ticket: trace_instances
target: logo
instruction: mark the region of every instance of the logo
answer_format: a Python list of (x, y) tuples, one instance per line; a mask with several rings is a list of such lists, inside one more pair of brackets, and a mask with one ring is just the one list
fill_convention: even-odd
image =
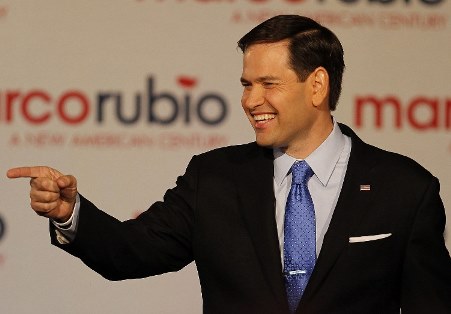
[(79, 90), (69, 90), (57, 95), (43, 89), (36, 89), (23, 92), (15, 90), (6, 90), (0, 94), (0, 124), (11, 124), (20, 119), (31, 125), (45, 125), (51, 122), (58, 121), (63, 124), (77, 126), (90, 120), (99, 125), (103, 125), (110, 119), (114, 118), (119, 123), (125, 125), (132, 125), (140, 123), (167, 126), (179, 122), (187, 126), (196, 122), (202, 125), (211, 126), (220, 124), (228, 117), (228, 103), (225, 97), (216, 92), (206, 92), (199, 95), (194, 95), (193, 90), (197, 85), (198, 79), (181, 75), (176, 81), (183, 91), (181, 96), (171, 91), (158, 91), (156, 87), (156, 79), (151, 75), (146, 81), (146, 90), (135, 94), (130, 104), (127, 100), (123, 92), (116, 91), (95, 93), (94, 97), (89, 97), (86, 92)]
[(430, 130), (451, 130), (451, 98), (445, 98), (418, 96), (408, 101), (403, 101), (396, 96), (392, 95), (384, 97), (378, 97), (374, 95), (367, 95), (363, 96), (355, 96), (354, 110), (355, 124), (357, 128), (364, 127), (364, 123), (372, 123), (375, 128), (379, 129), (391, 124), (397, 129), (400, 129), (407, 126), (414, 129), (423, 131)]
[[(176, 88), (164, 89), (158, 86), (156, 77), (150, 75), (145, 81), (144, 88), (134, 93), (119, 91), (99, 91), (91, 94), (79, 89), (64, 90), (58, 94), (42, 88), (28, 90), (8, 89), (0, 90), (0, 127), (12, 127), (7, 141), (9, 146), (14, 147), (22, 146), (39, 148), (72, 146), (78, 148), (82, 147), (137, 148), (153, 148), (165, 150), (184, 149), (189, 148), (203, 150), (228, 145), (227, 135), (214, 133), (216, 127), (225, 122), (229, 114), (229, 102), (220, 92), (199, 90), (199, 78), (183, 75), (175, 78)], [(152, 133), (141, 128), (131, 129), (128, 126), (151, 126)], [(25, 123), (26, 127), (18, 129), (12, 126)], [(115, 125), (115, 131), (111, 131), (110, 125)], [(57, 125), (57, 130), (49, 126)]]
[[(159, 0), (155, 1), (163, 5), (170, 3), (189, 4), (202, 6), (227, 5), (231, 9), (229, 21), (233, 23), (243, 23), (258, 24), (276, 15), (297, 13), (292, 10), (301, 10), (300, 14), (305, 15), (329, 27), (357, 27), (378, 28), (386, 30), (409, 29), (446, 30), (449, 23), (449, 16), (440, 10), (441, 4), (445, 3), (445, 0), (249, 0), (245, 1), (241, 0)], [(410, 10), (417, 8), (431, 8), (426, 12)], [(348, 10), (338, 10), (337, 6), (342, 8)], [(144, 0), (140, 0), (137, 2), (147, 2)]]

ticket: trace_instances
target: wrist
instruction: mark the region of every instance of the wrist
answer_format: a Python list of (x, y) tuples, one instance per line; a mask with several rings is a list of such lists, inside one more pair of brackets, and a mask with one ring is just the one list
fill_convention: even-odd
[(73, 220), (74, 210), (72, 209), (73, 210), (66, 215), (62, 217), (57, 217), (59, 218), (52, 219), (54, 224), (60, 228), (65, 229), (69, 229), (72, 224)]

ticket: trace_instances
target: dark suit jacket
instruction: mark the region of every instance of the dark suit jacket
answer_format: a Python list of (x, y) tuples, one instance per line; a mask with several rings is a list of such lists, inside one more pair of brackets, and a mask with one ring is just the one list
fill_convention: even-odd
[[(275, 201), (273, 189), (273, 151), (251, 144), (218, 149), (192, 158), (184, 175), (178, 178), (176, 187), (167, 191), (163, 202), (157, 202), (135, 220), (121, 222), (99, 210), (82, 196), (77, 235), (72, 244), (60, 245), (52, 232), (52, 242), (81, 259), (91, 268), (110, 280), (144, 277), (178, 270), (194, 260), (197, 266), (202, 292), (204, 313), (251, 314), (284, 314), (288, 312), (275, 219)], [(438, 180), (412, 160), (400, 155), (384, 151), (364, 143), (347, 126), (339, 125), (343, 132), (352, 138), (352, 149), (342, 190), (312, 276), (298, 308), (298, 313), (399, 313), (400, 306), (403, 313), (451, 313), (451, 261), (443, 239), (445, 220), (444, 208), (440, 198)], [(392, 234), (384, 239), (365, 242), (350, 243), (348, 238), (379, 234)], [(370, 191), (360, 191), (360, 185), (370, 185)]]

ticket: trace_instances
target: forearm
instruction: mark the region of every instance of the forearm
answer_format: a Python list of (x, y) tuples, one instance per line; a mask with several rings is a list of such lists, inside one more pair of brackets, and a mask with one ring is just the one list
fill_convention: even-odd
[(175, 230), (180, 229), (176, 227), (172, 230), (164, 227), (158, 221), (158, 217), (149, 217), (154, 216), (151, 211), (162, 211), (159, 204), (154, 204), (152, 209), (141, 218), (122, 222), (102, 211), (82, 196), (80, 196), (80, 205), (75, 236), (68, 244), (60, 243), (55, 227), (51, 223), (51, 233), (52, 243), (71, 254), (79, 258), (89, 267), (109, 280), (119, 280), (151, 276), (180, 269), (192, 261), (191, 250), (181, 241), (177, 241), (174, 236)]

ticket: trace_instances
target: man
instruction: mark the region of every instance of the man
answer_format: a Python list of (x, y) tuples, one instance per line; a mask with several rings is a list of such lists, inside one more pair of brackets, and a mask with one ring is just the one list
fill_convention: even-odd
[[(295, 313), (400, 313), (447, 313), (451, 313), (451, 260), (444, 243), (445, 211), (440, 197), (438, 180), (414, 161), (398, 154), (386, 152), (362, 142), (351, 129), (336, 122), (331, 114), (338, 102), (344, 66), (342, 45), (330, 30), (305, 17), (297, 16), (276, 16), (259, 25), (243, 37), (238, 43), (243, 52), (243, 70), (241, 80), (243, 87), (242, 105), (256, 134), (256, 143), (222, 148), (193, 157), (184, 174), (178, 178), (176, 186), (167, 191), (163, 201), (155, 203), (136, 219), (121, 222), (101, 211), (77, 192), (76, 179), (46, 167), (25, 167), (8, 170), (8, 178), (31, 177), (31, 206), (39, 214), (51, 219), (52, 243), (83, 260), (88, 266), (110, 280), (144, 277), (178, 270), (195, 260), (202, 289), (204, 313), (264, 314)], [(299, 170), (306, 176), (299, 181)]]

